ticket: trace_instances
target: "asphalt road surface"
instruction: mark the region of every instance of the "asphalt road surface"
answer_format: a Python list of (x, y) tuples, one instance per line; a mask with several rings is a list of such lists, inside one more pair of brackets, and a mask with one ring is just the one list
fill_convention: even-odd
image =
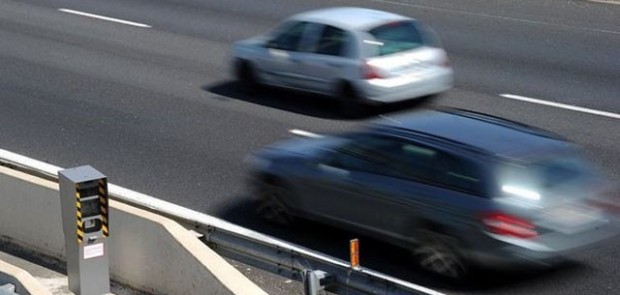
[[(399, 0), (359, 0), (355, 1), (305, 0), (110, 0), (106, 1), (30, 0), (0, 0), (0, 147), (67, 168), (89, 163), (107, 175), (112, 182), (346, 259), (351, 234), (316, 224), (302, 224), (293, 228), (275, 227), (254, 217), (254, 202), (244, 186), (244, 155), (269, 143), (289, 136), (291, 128), (320, 133), (353, 128), (373, 118), (435, 106), (454, 106), (485, 112), (552, 130), (584, 146), (588, 156), (598, 163), (615, 182), (620, 180), (620, 5), (585, 1)], [(434, 27), (442, 38), (456, 73), (456, 87), (430, 104), (404, 104), (380, 109), (369, 117), (350, 121), (339, 116), (334, 103), (316, 96), (284, 91), (244, 92), (230, 79), (229, 52), (232, 41), (262, 33), (290, 14), (314, 8), (346, 5), (362, 6), (396, 12), (418, 18)], [(603, 294), (620, 293), (619, 269), (620, 239), (579, 255), (574, 262), (551, 271), (510, 274), (487, 274), (464, 286), (447, 285), (412, 269), (405, 252), (362, 237), (361, 255), (362, 265), (453, 294)], [(588, 109), (566, 110), (567, 105)], [(540, 104), (540, 100), (557, 104)]]

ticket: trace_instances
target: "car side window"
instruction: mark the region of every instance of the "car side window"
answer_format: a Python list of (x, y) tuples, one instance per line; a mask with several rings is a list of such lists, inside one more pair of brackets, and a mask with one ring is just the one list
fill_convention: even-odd
[(277, 49), (289, 51), (296, 51), (304, 35), (305, 30), (308, 25), (308, 22), (294, 22), (289, 26), (281, 31), (272, 39), (267, 43), (267, 47)]
[(395, 164), (397, 169), (401, 170), (407, 177), (430, 183), (434, 185), (445, 187), (473, 194), (481, 194), (481, 178), (477, 170), (474, 165), (453, 155), (437, 149), (413, 143), (405, 143), (402, 147), (399, 159)]
[(437, 159), (438, 163), (442, 168), (438, 177), (437, 182), (442, 185), (469, 193), (478, 195), (482, 193), (482, 178), (478, 170), (474, 164), (449, 154), (444, 153)]
[(396, 172), (388, 165), (392, 160), (389, 151), (397, 147), (394, 141), (386, 137), (367, 135), (363, 135), (356, 138), (349, 143), (338, 149), (329, 164), (333, 166), (349, 170), (361, 171), (366, 172), (382, 174), (388, 174)]
[(318, 41), (314, 51), (315, 53), (336, 56), (345, 56), (345, 50), (348, 40), (349, 40), (347, 32), (341, 29), (330, 26), (325, 26)]
[(366, 136), (358, 138), (341, 148), (332, 160), (332, 165), (345, 169), (378, 174), (393, 177), (404, 178), (427, 183), (433, 185), (445, 187), (477, 195), (481, 193), (481, 177), (473, 164), (440, 150), (427, 146), (403, 139), (384, 136)]

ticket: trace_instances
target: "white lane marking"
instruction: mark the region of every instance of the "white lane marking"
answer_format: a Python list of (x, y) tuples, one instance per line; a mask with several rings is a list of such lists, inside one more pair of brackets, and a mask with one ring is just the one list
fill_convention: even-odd
[(609, 4), (620, 5), (620, 1), (618, 0), (588, 0), (589, 2), (602, 3)]
[(125, 20), (114, 18), (99, 15), (78, 11), (69, 9), (61, 8), (60, 7), (59, 11), (72, 14), (88, 17), (107, 21), (119, 23), (138, 27), (147, 28), (151, 28), (151, 26), (144, 24)]
[(292, 129), (288, 131), (290, 132), (290, 133), (301, 136), (313, 138), (319, 138), (324, 137), (321, 135), (306, 131), (297, 129)]
[(591, 109), (577, 106), (559, 103), (553, 102), (537, 99), (516, 95), (510, 94), (500, 94), (502, 97), (510, 99), (517, 100), (539, 104), (544, 105), (560, 108), (591, 114), (608, 117), (616, 119), (620, 119), (620, 114)]

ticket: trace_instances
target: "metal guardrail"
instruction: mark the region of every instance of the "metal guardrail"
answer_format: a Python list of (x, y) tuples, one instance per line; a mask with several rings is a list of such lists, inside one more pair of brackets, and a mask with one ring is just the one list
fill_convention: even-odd
[[(239, 226), (212, 216), (112, 184), (108, 184), (110, 198), (166, 216), (203, 235), (201, 239), (219, 254), (263, 269), (281, 274), (288, 273), (299, 280), (304, 280), (306, 271), (321, 270), (330, 276), (328, 291), (339, 294), (412, 294), (443, 295), (443, 293), (418, 285), (411, 283), (362, 267), (358, 268), (351, 268), (348, 262)], [(57, 182), (58, 178), (58, 171), (64, 169), (59, 167), (4, 150), (0, 149), (0, 165), (9, 167), (23, 172)]]

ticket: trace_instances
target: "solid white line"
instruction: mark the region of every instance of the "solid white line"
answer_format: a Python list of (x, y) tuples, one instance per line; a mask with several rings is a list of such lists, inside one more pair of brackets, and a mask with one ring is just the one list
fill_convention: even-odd
[(319, 138), (324, 137), (321, 135), (306, 131), (297, 129), (292, 129), (288, 131), (290, 132), (290, 133), (301, 136), (315, 138)]
[(57, 10), (67, 13), (79, 15), (107, 21), (119, 23), (138, 27), (147, 28), (151, 28), (151, 26), (145, 24), (134, 22), (124, 20), (120, 19), (103, 16), (89, 13), (82, 12), (74, 10), (62, 8), (61, 8)]
[(620, 114), (591, 109), (586, 108), (577, 106), (559, 103), (553, 102), (537, 99), (516, 95), (508, 94), (500, 94), (501, 97), (517, 100), (529, 102), (544, 105), (560, 108), (591, 114), (617, 119), (620, 119)]

